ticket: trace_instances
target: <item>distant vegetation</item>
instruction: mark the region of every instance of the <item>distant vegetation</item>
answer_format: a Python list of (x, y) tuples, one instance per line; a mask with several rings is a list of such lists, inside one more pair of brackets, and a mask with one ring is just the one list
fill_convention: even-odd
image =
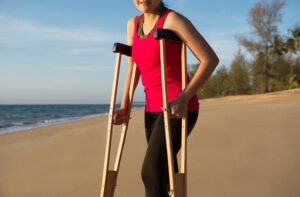
[[(222, 65), (218, 67), (216, 72), (210, 78), (202, 89), (198, 93), (201, 98), (220, 97), (230, 95), (253, 94), (270, 92), (300, 87), (300, 26), (297, 24), (287, 31), (287, 35), (280, 35), (277, 26), (282, 17), (281, 10), (285, 6), (285, 1), (281, 0), (274, 0), (270, 3), (264, 0), (255, 5), (249, 12), (249, 24), (253, 31), (248, 36), (238, 35), (237, 38), (241, 48), (245, 49), (252, 56), (251, 60), (247, 59), (239, 48), (230, 66)], [(189, 65), (190, 70), (189, 72), (192, 77), (198, 64)]]

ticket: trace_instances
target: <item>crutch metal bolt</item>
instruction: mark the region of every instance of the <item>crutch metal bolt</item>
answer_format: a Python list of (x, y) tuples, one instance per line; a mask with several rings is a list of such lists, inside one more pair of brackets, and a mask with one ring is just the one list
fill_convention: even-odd
[[(113, 83), (108, 120), (107, 136), (104, 162), (102, 178), (102, 182), (100, 194), (100, 197), (113, 197), (116, 185), (117, 178), (118, 174), (123, 150), (127, 132), (128, 124), (129, 120), (122, 124), (122, 130), (118, 148), (114, 168), (111, 170), (109, 169), (111, 149), (112, 138), (113, 130), (113, 117), (115, 110), (116, 99), (117, 91), (119, 80), (119, 75), (122, 55), (131, 56), (131, 46), (119, 43), (115, 43), (113, 47), (113, 53), (117, 53), (116, 58), (116, 63), (115, 67)], [(134, 82), (136, 71), (136, 66), (134, 63), (131, 79), (129, 94), (129, 99), (128, 114), (130, 117), (130, 113), (134, 92)]]
[(169, 123), (170, 115), (170, 106), (168, 103), (168, 91), (166, 81), (167, 76), (166, 69), (166, 60), (165, 41), (179, 42), (182, 43), (181, 66), (182, 64), (182, 90), (186, 87), (187, 83), (186, 58), (186, 46), (184, 42), (173, 31), (159, 28), (155, 31), (154, 38), (160, 41), (160, 47), (161, 69), (162, 84), (163, 102), (163, 109), (165, 129), (166, 143), (168, 163), (169, 177), (169, 181), (170, 187), (169, 196), (174, 197), (187, 197), (187, 112), (185, 112), (186, 115), (182, 117), (182, 125), (181, 148), (181, 163), (179, 173), (174, 173), (174, 168), (173, 153), (170, 126), (169, 128), (170, 122)]

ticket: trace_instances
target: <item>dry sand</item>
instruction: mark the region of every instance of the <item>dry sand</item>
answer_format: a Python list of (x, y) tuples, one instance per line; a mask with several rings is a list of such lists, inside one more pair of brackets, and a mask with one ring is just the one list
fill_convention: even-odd
[[(228, 97), (201, 101), (201, 110), (197, 125), (189, 138), (188, 157), (188, 197), (300, 197), (300, 89), (272, 94)], [(98, 197), (100, 189), (107, 123), (107, 116), (102, 116), (96, 118), (9, 134), (0, 136), (0, 197)], [(143, 125), (143, 109), (133, 111), (126, 143), (116, 190), (115, 197), (144, 197), (144, 191), (140, 176), (141, 165), (146, 146)]]

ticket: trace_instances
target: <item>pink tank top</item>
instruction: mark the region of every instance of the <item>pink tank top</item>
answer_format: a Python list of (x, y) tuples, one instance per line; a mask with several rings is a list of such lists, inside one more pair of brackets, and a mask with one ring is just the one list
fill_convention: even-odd
[[(133, 36), (132, 53), (132, 57), (138, 68), (141, 74), (141, 78), (144, 89), (146, 99), (145, 112), (161, 112), (163, 107), (162, 100), (161, 72), (160, 61), (160, 56), (159, 41), (154, 39), (154, 33), (155, 29), (159, 28), (163, 28), (164, 22), (167, 16), (172, 10), (167, 10), (164, 14), (158, 21), (152, 32), (148, 36), (144, 38), (139, 38), (137, 33), (138, 29), (138, 25), (143, 15), (139, 16), (136, 22)], [(166, 42), (166, 51), (167, 73), (168, 95), (168, 102), (173, 101), (181, 92), (181, 44), (173, 42)], [(193, 95), (189, 101), (188, 106), (188, 111), (195, 111), (199, 110), (199, 104), (198, 99), (196, 95)]]

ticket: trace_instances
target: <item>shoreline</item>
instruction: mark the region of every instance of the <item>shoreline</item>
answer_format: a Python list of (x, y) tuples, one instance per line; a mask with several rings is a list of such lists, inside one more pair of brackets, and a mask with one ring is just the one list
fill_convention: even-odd
[[(14, 126), (14, 128), (8, 127), (9, 128), (1, 127), (0, 128), (0, 136), (9, 134), (17, 132), (25, 132), (29, 130), (34, 129), (52, 126), (59, 125), (67, 123), (70, 123), (82, 120), (96, 117), (101, 116), (105, 116), (109, 113), (108, 112), (104, 112), (99, 114), (89, 115), (81, 117), (71, 117), (68, 119), (64, 120), (64, 118), (56, 120), (57, 122), (50, 123), (51, 121), (44, 123), (34, 125)], [(286, 90), (280, 91), (261, 94), (243, 95), (226, 96), (226, 97), (200, 99), (200, 106), (202, 102), (222, 101), (235, 100), (240, 100), (251, 99), (252, 97), (257, 99), (282, 95), (289, 95), (300, 94), (300, 89), (292, 89), (290, 90)], [(69, 104), (72, 105), (110, 105), (108, 104)], [(133, 108), (133, 110), (137, 110), (143, 108), (143, 106), (141, 106)], [(69, 105), (67, 104), (44, 104), (47, 105)], [(133, 102), (139, 105), (144, 102)], [(28, 106), (33, 105), (35, 104), (29, 104), (28, 105)], [(8, 106), (11, 105), (15, 105), (13, 104), (9, 104)], [(19, 105), (24, 105), (22, 104), (16, 104)], [(37, 105), (42, 105), (40, 104), (36, 104)]]
[(55, 120), (55, 122), (51, 123), (53, 121), (51, 120), (48, 122), (32, 125), (16, 126), (10, 127), (4, 128), (6, 127), (0, 128), (0, 136), (13, 133), (20, 132), (25, 132), (32, 129), (36, 129), (46, 127), (52, 126), (59, 125), (67, 123), (70, 123), (82, 120), (96, 117), (104, 115), (108, 115), (106, 113), (102, 113), (104, 114), (90, 115), (82, 117), (77, 117), (66, 119), (62, 118), (62, 120)]
[[(30, 123), (30, 124), (18, 121), (11, 120), (11, 121), (16, 123), (11, 124), (11, 126), (7, 126), (0, 124), (0, 136), (4, 135), (9, 133), (20, 132), (32, 129), (39, 128), (56, 125), (72, 122), (95, 117), (104, 115), (108, 115), (109, 111), (105, 111), (103, 112), (95, 113), (83, 115), (74, 114), (74, 115), (63, 116), (59, 118), (53, 118), (49, 117), (49, 118), (45, 116), (44, 119), (38, 120), (33, 119), (28, 121), (33, 123)], [(75, 104), (67, 105), (64, 104), (60, 105), (53, 104), (51, 105), (1, 105), (4, 106), (43, 106), (41, 107), (48, 106), (79, 106), (84, 106), (82, 107), (89, 106), (94, 106), (92, 105), (88, 104), (84, 104), (74, 105)], [(143, 108), (139, 105), (135, 105), (132, 110)], [(95, 106), (107, 106), (107, 109), (109, 109), (109, 104), (100, 104)], [(10, 122), (7, 123), (10, 125)], [(82, 109), (83, 111), (86, 109)]]

